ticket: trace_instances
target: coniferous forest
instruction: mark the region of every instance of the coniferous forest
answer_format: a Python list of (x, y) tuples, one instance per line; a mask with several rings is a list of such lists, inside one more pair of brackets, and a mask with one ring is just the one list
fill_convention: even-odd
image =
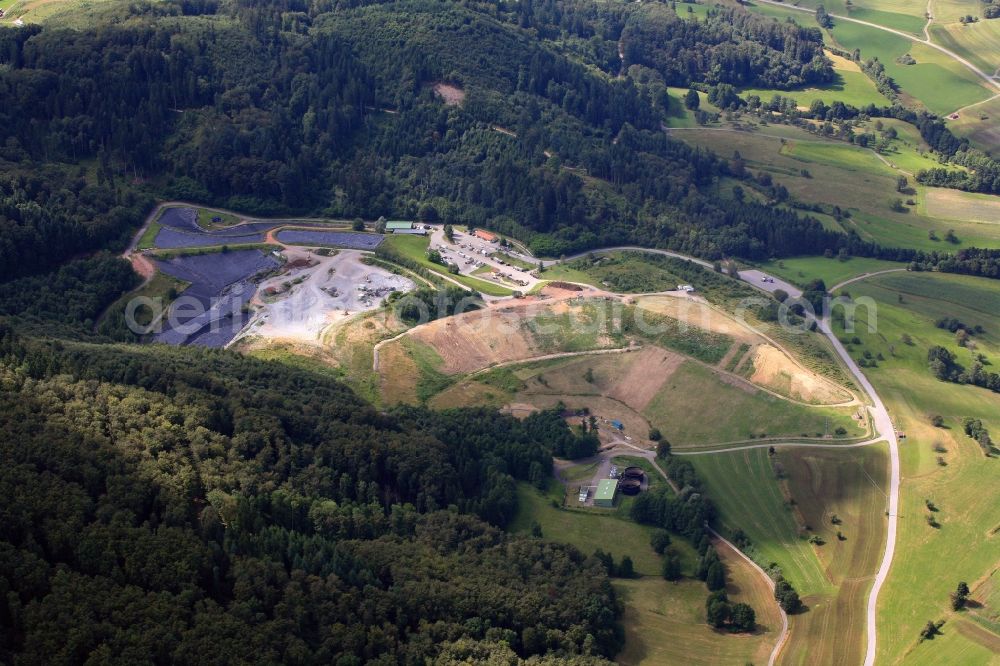
[[(552, 477), (552, 455), (576, 458), (594, 454), (596, 437), (569, 429), (557, 411), (518, 420), (485, 408), (436, 411), (413, 407), (377, 411), (329, 374), (269, 363), (224, 351), (137, 345), (108, 307), (141, 280), (119, 255), (158, 200), (186, 200), (258, 215), (412, 219), (431, 210), (435, 220), (498, 230), (547, 257), (631, 242), (718, 260), (846, 252), (910, 262), (912, 268), (999, 276), (1000, 252), (967, 248), (954, 255), (881, 247), (782, 205), (788, 191), (751, 173), (742, 162), (672, 140), (662, 127), (672, 104), (668, 86), (759, 86), (783, 90), (832, 81), (819, 32), (730, 10), (712, 10), (702, 22), (683, 21), (668, 4), (609, 4), (569, 0), (161, 0), (88, 7), (89, 23), (0, 28), (0, 499), (0, 664), (264, 662), (296, 664), (607, 663), (622, 647), (621, 611), (604, 562), (573, 547), (504, 532), (517, 511), (517, 482), (543, 487)], [(634, 502), (634, 519), (700, 541), (715, 512), (687, 464), (671, 463), (669, 474), (688, 490), (681, 500), (659, 491)], [(956, 164), (976, 167), (975, 178), (941, 169), (919, 177), (981, 191), (997, 191), (996, 165), (922, 118)], [(762, 197), (740, 201), (720, 194), (720, 182), (752, 184)], [(441, 99), (441, 85), (457, 93), (460, 104)], [(630, 67), (642, 68), (643, 77), (621, 76)]]
[[(402, 1), (393, 3), (205, 2), (114, 5), (113, 20), (93, 31), (30, 26), (0, 32), (0, 161), (0, 279), (48, 269), (81, 251), (122, 247), (156, 196), (218, 204), (253, 214), (310, 213), (346, 217), (413, 216), (428, 203), (446, 220), (491, 227), (527, 240), (537, 252), (551, 255), (621, 242), (664, 246), (707, 257), (784, 255), (822, 251), (849, 242), (808, 217), (750, 202), (738, 206), (714, 196), (718, 178), (735, 175), (729, 161), (667, 138), (659, 128), (669, 102), (665, 85), (712, 80), (719, 68), (733, 72), (733, 82), (785, 86), (825, 80), (830, 71), (814, 33), (722, 12), (696, 30), (663, 5), (650, 17), (568, 0), (539, 3)], [(647, 85), (605, 76), (640, 60), (661, 74)], [(431, 90), (437, 82), (459, 87), (465, 96), (462, 106), (446, 106)], [(552, 47), (553, 39), (567, 40), (573, 57)], [(621, 39), (626, 62), (619, 61), (615, 43)], [(663, 50), (647, 49), (650, 38), (664, 44)]]

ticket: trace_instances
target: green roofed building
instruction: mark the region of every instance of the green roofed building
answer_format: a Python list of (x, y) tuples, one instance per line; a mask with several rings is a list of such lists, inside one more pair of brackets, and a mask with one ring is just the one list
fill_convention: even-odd
[(413, 226), (413, 222), (401, 221), (387, 221), (385, 227), (386, 231), (406, 230), (410, 230)]
[(613, 508), (616, 495), (619, 483), (618, 479), (604, 479), (599, 482), (595, 496), (594, 505), (600, 507)]

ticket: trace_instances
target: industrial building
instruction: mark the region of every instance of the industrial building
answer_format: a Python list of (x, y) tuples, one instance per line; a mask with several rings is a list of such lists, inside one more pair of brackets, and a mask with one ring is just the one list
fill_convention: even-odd
[(618, 489), (619, 482), (618, 479), (604, 479), (599, 482), (595, 496), (594, 505), (598, 507), (613, 508)]

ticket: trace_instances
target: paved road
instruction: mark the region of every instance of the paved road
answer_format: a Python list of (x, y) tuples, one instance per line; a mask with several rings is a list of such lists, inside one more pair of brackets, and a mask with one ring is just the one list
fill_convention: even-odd
[(890, 459), (890, 478), (887, 515), (888, 519), (886, 544), (881, 563), (868, 598), (865, 666), (873, 666), (875, 662), (877, 635), (877, 605), (878, 595), (889, 573), (894, 553), (896, 539), (899, 497), (900, 467), (898, 444), (895, 427), (883, 402), (870, 382), (830, 328), (829, 316), (820, 321), (819, 328), (827, 337), (872, 401), (874, 405), (869, 408), (872, 415), (876, 431), (880, 432), (889, 445)]
[[(831, 17), (881, 30), (933, 48), (947, 55), (967, 68), (986, 82), (991, 89), (1000, 90), (1000, 84), (990, 75), (956, 53), (927, 39), (922, 39), (910, 33), (890, 28), (874, 23), (828, 12)], [(815, 10), (772, 0), (754, 0), (762, 3), (781, 7), (791, 10), (796, 10), (813, 14)]]
[[(831, 329), (829, 317), (817, 321), (818, 330), (827, 337), (836, 352), (873, 403), (869, 408), (876, 433), (880, 433), (882, 437), (860, 445), (867, 445), (883, 439), (888, 442), (890, 454), (890, 479), (887, 514), (888, 520), (886, 544), (882, 560), (868, 599), (866, 622), (866, 647), (865, 666), (874, 666), (877, 638), (877, 605), (878, 595), (888, 575), (894, 554), (897, 529), (900, 471), (898, 444), (894, 424), (883, 402), (868, 379)], [(802, 290), (787, 282), (756, 269), (739, 271), (739, 277), (751, 285), (771, 293), (781, 288), (793, 298), (801, 296)], [(689, 260), (705, 267), (713, 267), (709, 262), (671, 251), (627, 246), (585, 252), (566, 259), (570, 260), (582, 256), (626, 250), (652, 253)], [(860, 277), (837, 284), (836, 289), (856, 281)], [(758, 1), (787, 6), (767, 0)], [(547, 261), (545, 265), (553, 265), (556, 261)], [(870, 277), (880, 272), (861, 277)]]

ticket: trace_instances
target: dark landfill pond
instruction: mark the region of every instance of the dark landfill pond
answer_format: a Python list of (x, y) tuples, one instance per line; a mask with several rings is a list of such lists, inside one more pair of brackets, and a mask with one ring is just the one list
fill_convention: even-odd
[(171, 316), (163, 319), (162, 330), (154, 335), (154, 341), (176, 345), (196, 345), (219, 348), (224, 346), (234, 338), (247, 322), (247, 315), (242, 312), (243, 306), (251, 300), (257, 288), (253, 278), (261, 273), (278, 267), (281, 263), (270, 254), (255, 249), (191, 256), (181, 256), (156, 261), (157, 267), (164, 273), (191, 284), (170, 307)]
[(379, 235), (361, 233), (317, 230), (299, 230), (291, 229), (279, 231), (276, 235), (277, 240), (286, 243), (298, 245), (324, 245), (361, 250), (374, 250), (384, 238)]
[[(207, 230), (198, 226), (196, 209), (182, 207), (165, 209), (158, 221), (161, 227), (154, 241), (155, 248), (167, 249), (263, 243), (267, 232), (276, 227), (290, 224), (286, 221), (270, 221), (248, 222), (221, 229)], [(292, 229), (280, 231), (277, 236), (281, 242), (299, 245), (329, 245), (350, 249), (373, 250), (381, 241), (383, 237), (372, 234), (322, 230), (325, 224), (295, 221), (294, 225), (316, 227), (316, 231)]]

